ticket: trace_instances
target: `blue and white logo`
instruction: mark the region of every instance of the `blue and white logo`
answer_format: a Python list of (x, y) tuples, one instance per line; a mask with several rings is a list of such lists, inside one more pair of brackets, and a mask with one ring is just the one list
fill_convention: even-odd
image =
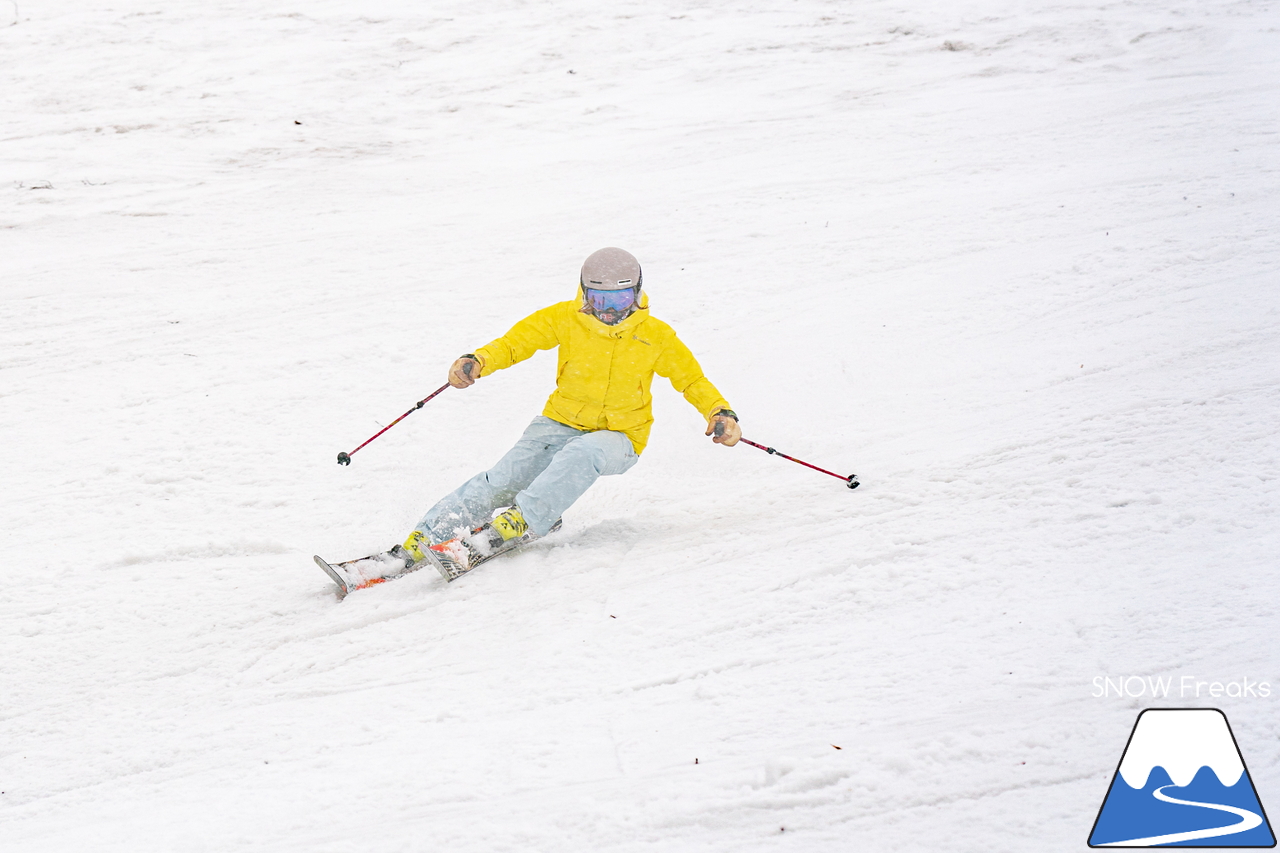
[(1147, 709), (1140, 713), (1089, 838), (1089, 847), (1274, 847), (1277, 843), (1224, 713), (1216, 709)]

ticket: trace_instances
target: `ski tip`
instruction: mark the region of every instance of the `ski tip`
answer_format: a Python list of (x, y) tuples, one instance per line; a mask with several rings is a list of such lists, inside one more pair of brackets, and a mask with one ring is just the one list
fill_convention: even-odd
[(426, 549), (425, 554), (427, 560), (437, 571), (447, 583), (451, 582), (462, 574), (451, 572), (439, 554), (432, 549)]
[(342, 579), (329, 563), (317, 555), (313, 555), (313, 558), (316, 563), (334, 582), (338, 588), (338, 599), (341, 600), (351, 591), (345, 584)]

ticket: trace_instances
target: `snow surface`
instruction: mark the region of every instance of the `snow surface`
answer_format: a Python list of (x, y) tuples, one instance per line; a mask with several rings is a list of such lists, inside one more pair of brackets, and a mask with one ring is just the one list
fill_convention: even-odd
[(1209, 767), (1223, 786), (1233, 787), (1244, 773), (1244, 767), (1225, 718), (1219, 710), (1199, 709), (1194, 710), (1155, 710), (1144, 713), (1138, 720), (1119, 767), (1119, 772), (1128, 786), (1139, 790), (1146, 786), (1151, 771), (1157, 766), (1164, 767), (1175, 787), (1184, 787), (1190, 784), (1201, 767)]
[[(1276, 624), (1280, 436), (1280, 172), (1280, 10), (1275, 2), (618, 2), (22, 0), (1, 5), (0, 428), (5, 450), (0, 615), (0, 846), (19, 851), (617, 851), (1081, 850), (1143, 698), (1094, 698), (1097, 675), (1280, 681)], [(536, 308), (571, 296), (582, 257), (607, 244), (640, 256), (655, 314), (673, 324), (738, 411), (747, 437), (864, 481), (860, 490), (745, 446), (712, 447), (697, 414), (659, 381), (652, 443), (632, 473), (600, 482), (551, 538), (448, 586), (426, 571), (338, 601), (310, 554), (349, 559), (399, 542), (434, 499), (499, 456), (540, 408), (554, 378), (551, 354), (437, 399), (340, 467), (334, 461), (440, 384), (448, 364)], [(1267, 698), (1167, 697), (1154, 704), (1225, 708), (1264, 805), (1280, 810), (1280, 689)]]

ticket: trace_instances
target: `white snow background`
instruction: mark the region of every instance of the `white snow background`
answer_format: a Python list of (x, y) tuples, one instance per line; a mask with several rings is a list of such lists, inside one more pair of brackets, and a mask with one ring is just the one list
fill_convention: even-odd
[[(1080, 851), (1139, 709), (1150, 705), (1224, 708), (1265, 807), (1280, 813), (1280, 643), (1277, 638), (1280, 417), (1280, 10), (1275, 2), (613, 2), (6, 0), (0, 7), (0, 416), (4, 487), (0, 505), (0, 848), (17, 851)], [(340, 467), (334, 461), (442, 383), (447, 364), (541, 306), (572, 297), (583, 257), (608, 244), (639, 256), (655, 315), (672, 323), (740, 414), (746, 437), (864, 481), (859, 489), (748, 447), (713, 447), (698, 414), (657, 378), (653, 442), (631, 474), (603, 480), (567, 514), (561, 533), (447, 586), (430, 570), (338, 600), (310, 555), (351, 559), (398, 543), (434, 500), (506, 451), (552, 389), (550, 353), (428, 404)], [(1094, 698), (1098, 675), (1270, 681), (1272, 698)]]

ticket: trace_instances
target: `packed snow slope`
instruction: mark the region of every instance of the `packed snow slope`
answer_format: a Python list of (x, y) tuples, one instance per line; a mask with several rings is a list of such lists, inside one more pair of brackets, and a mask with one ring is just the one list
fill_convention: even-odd
[[(1150, 705), (1224, 708), (1263, 803), (1280, 812), (1280, 646), (1275, 639), (1280, 508), (1280, 206), (1280, 10), (1275, 2), (689, 2), (23, 0), (0, 7), (0, 430), (5, 455), (0, 513), (0, 847), (17, 851), (1080, 851), (1139, 709)], [(550, 353), (438, 399), (339, 467), (335, 460), (441, 384), (447, 364), (541, 306), (573, 296), (581, 259), (608, 244), (640, 257), (655, 315), (673, 324), (738, 411), (747, 437), (864, 481), (860, 490), (751, 448), (711, 446), (699, 415), (658, 379), (653, 441), (631, 474), (600, 481), (551, 538), (447, 586), (429, 571), (338, 600), (310, 557), (351, 558), (398, 543), (436, 498), (497, 459), (539, 411), (555, 377)], [(1174, 677), (1168, 697), (1095, 698), (1095, 676)], [(1176, 694), (1181, 677), (1272, 685), (1270, 698)]]

